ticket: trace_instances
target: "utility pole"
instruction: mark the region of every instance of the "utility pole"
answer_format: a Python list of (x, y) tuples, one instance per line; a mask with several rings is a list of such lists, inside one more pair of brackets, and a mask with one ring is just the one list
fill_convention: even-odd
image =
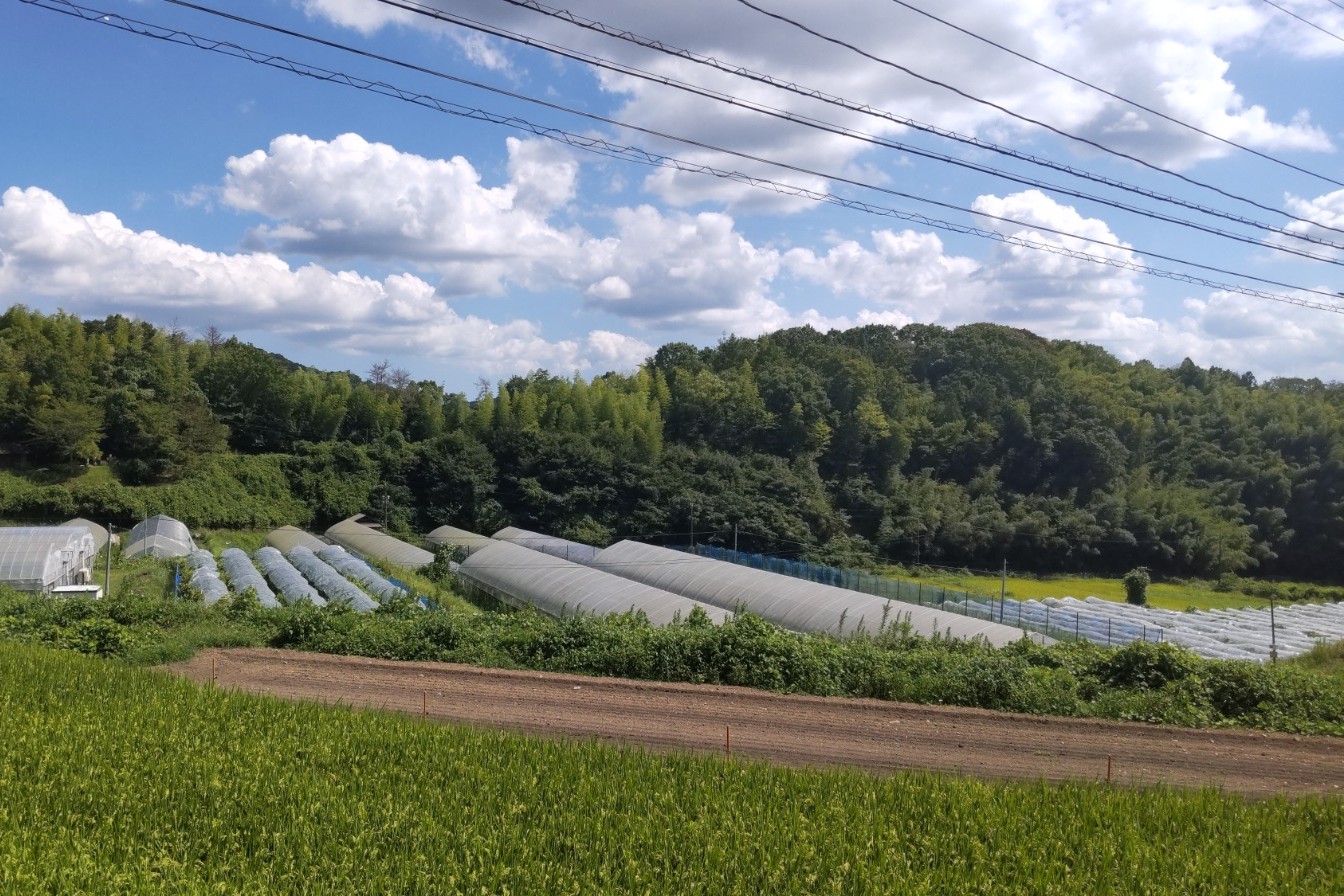
[(1275, 620), (1275, 600), (1271, 591), (1270, 601), (1271, 639), (1271, 651), (1270, 656), (1272, 664), (1277, 664), (1276, 623)]
[(113, 526), (110, 520), (107, 528), (108, 534), (108, 540), (106, 546), (107, 553), (106, 557), (105, 578), (104, 597), (110, 597), (110, 580), (111, 558), (113, 544), (112, 540), (113, 536)]
[(1001, 588), (999, 608), (999, 617), (998, 621), (1001, 623), (1004, 617), (1004, 607), (1006, 598), (1007, 563), (1006, 558), (1003, 561), (1001, 581)]

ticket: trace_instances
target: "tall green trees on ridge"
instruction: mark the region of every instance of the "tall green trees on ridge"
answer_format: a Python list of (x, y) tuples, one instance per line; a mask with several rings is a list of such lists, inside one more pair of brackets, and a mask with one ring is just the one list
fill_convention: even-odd
[[(1143, 565), (1163, 575), (1238, 572), (1340, 578), (1329, 564), (1344, 548), (1344, 385), (1301, 379), (1270, 380), (1185, 362), (1167, 370), (1147, 362), (1123, 363), (1099, 347), (997, 326), (868, 326), (825, 334), (799, 327), (752, 339), (729, 337), (708, 348), (670, 342), (631, 374), (555, 376), (541, 369), (459, 394), (377, 363), (365, 377), (309, 369), (217, 332), (204, 340), (116, 315), (96, 322), (14, 306), (0, 317), (0, 457), (27, 458), (36, 466), (108, 459), (124, 484), (177, 482), (223, 451), (279, 455), (290, 489), (316, 527), (353, 512), (387, 513), (393, 526), (422, 530), (446, 522), (486, 531), (508, 522), (577, 537), (660, 536), (669, 541), (736, 538), (743, 548), (823, 556), (826, 542), (896, 560), (995, 567), (1005, 559), (1017, 569), (1121, 571)], [(0, 488), (0, 515), (30, 516), (69, 505), (60, 496), (8, 498)]]

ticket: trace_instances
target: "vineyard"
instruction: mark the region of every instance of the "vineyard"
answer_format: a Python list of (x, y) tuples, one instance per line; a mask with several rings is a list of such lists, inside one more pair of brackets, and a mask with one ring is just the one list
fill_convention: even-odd
[(592, 744), (568, 744), (223, 692), (70, 654), (2, 643), (0, 654), (0, 702), (6, 707), (0, 742), (0, 885), (4, 892), (121, 893), (643, 893), (1112, 893), (1294, 894), (1340, 892), (1344, 885), (1344, 802), (1327, 798), (1245, 800), (1209, 791), (1110, 788), (1104, 785), (999, 784), (916, 773), (876, 779), (861, 773), (799, 771), (707, 757), (657, 756)]

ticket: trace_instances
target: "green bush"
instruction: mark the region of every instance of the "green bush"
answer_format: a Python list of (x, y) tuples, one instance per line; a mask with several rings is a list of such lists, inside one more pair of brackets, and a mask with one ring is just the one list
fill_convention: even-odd
[(1143, 606), (1147, 604), (1147, 589), (1151, 582), (1151, 577), (1146, 567), (1136, 567), (1124, 575), (1121, 580), (1126, 593), (1126, 601), (1131, 605)]

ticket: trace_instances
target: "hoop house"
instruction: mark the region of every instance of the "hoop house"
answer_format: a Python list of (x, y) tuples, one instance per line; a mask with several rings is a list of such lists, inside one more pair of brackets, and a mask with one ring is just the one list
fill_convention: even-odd
[[(982, 637), (995, 646), (1004, 646), (1025, 637), (1022, 630), (1006, 625), (935, 609), (895, 602), (888, 599), (655, 546), (623, 540), (599, 552), (593, 567), (726, 609), (743, 608), (780, 627), (797, 632), (825, 633), (840, 637), (851, 636), (862, 630), (874, 635), (882, 626), (908, 622), (915, 633), (962, 639)], [(1032, 635), (1033, 640), (1049, 642), (1044, 636)]]
[(493, 534), (493, 539), (513, 543), (555, 557), (584, 565), (591, 565), (599, 549), (590, 545), (520, 529), (515, 527), (506, 527)]
[(79, 526), (55, 527), (14, 527), (0, 528), (0, 583), (20, 591), (49, 592), (57, 586), (83, 584), (89, 581), (92, 563), (96, 553), (94, 538), (87, 529)]
[(664, 626), (678, 619), (685, 620), (696, 607), (700, 608), (717, 624), (729, 617), (729, 612), (653, 587), (506, 542), (497, 542), (478, 551), (463, 561), (459, 569), (460, 579), (512, 606), (532, 606), (549, 616), (558, 617), (577, 614), (603, 615), (641, 610), (654, 626)]
[(377, 559), (394, 565), (416, 570), (432, 562), (434, 558), (433, 553), (386, 534), (360, 522), (361, 516), (356, 516), (335, 524), (325, 532), (326, 538), (350, 551), (364, 557)]
[(130, 559), (149, 556), (161, 559), (168, 558), (184, 557), (194, 549), (195, 545), (185, 524), (168, 516), (158, 515), (141, 522), (132, 529), (123, 552), (123, 557)]
[(99, 524), (83, 518), (75, 518), (62, 524), (63, 527), (82, 527), (88, 530), (94, 539), (95, 545), (95, 553), (99, 552), (109, 543), (110, 537), (109, 531)]
[(283, 526), (272, 531), (267, 535), (266, 544), (284, 553), (300, 545), (316, 552), (328, 546), (326, 542), (303, 530), (293, 526)]
[(438, 546), (460, 546), (464, 548), (468, 556), (496, 542), (490, 537), (445, 525), (433, 530), (425, 536), (427, 541)]

